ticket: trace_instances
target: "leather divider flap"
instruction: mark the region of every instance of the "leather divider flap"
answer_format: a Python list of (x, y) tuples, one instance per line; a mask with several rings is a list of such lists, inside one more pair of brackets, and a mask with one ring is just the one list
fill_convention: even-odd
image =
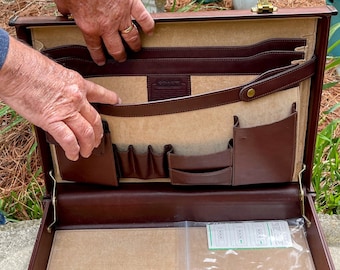
[(168, 155), (169, 170), (170, 174), (171, 183), (175, 185), (231, 185), (232, 173), (232, 149), (227, 149), (221, 152), (202, 156), (183, 156), (170, 153)]
[(233, 150), (234, 154), (233, 169), (233, 185), (245, 185), (250, 184), (287, 182), (291, 180), (293, 174), (295, 159), (297, 114), (294, 103), (292, 114), (285, 119), (268, 125), (245, 128), (240, 127), (239, 119), (235, 116), (235, 121), (233, 141)]

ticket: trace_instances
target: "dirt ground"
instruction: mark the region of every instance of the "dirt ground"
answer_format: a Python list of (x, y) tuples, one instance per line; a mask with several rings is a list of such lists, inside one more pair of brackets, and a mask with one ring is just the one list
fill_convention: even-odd
[[(4, 135), (0, 135), (0, 198), (8, 195), (11, 190), (20, 190), (26, 187), (31, 178), (30, 172), (28, 170), (28, 163), (34, 173), (40, 165), (37, 153), (32, 154), (31, 161), (27, 161), (27, 154), (29, 150), (35, 142), (31, 127), (29, 123), (23, 123), (14, 128), (9, 132)], [(0, 27), (6, 29), (11, 35), (15, 36), (15, 30), (8, 26), (9, 19), (14, 16), (27, 16), (58, 15), (58, 12), (53, 1), (49, 0), (34, 1), (14, 0), (0, 0)], [(340, 103), (340, 86), (336, 86), (323, 92), (321, 108), (321, 112), (327, 111), (335, 104)], [(325, 4), (325, 0), (288, 0), (284, 1), (280, 0), (272, 0), (271, 2), (279, 8), (290, 7), (321, 6)], [(324, 123), (320, 125), (320, 129), (335, 118), (340, 118), (340, 109), (326, 116), (323, 115)], [(335, 70), (328, 70), (325, 75), (325, 82), (336, 81), (338, 77)], [(10, 115), (0, 119), (1, 124), (0, 129), (6, 127), (10, 120)], [(229, 8), (231, 5), (231, 0), (223, 0), (223, 4)], [(177, 0), (178, 4), (181, 5), (188, 2), (188, 0)], [(43, 183), (41, 174), (37, 179)], [(339, 137), (340, 133), (338, 128), (337, 134)], [(0, 101), (0, 110), (3, 106)]]

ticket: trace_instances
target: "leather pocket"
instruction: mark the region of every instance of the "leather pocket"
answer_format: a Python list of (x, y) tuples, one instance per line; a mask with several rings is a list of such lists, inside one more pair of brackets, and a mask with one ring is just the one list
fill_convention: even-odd
[(174, 185), (231, 185), (232, 171), (232, 150), (228, 148), (224, 151), (217, 153), (207, 155), (197, 156), (182, 156), (171, 153), (168, 154), (168, 158), (169, 168), (171, 183)]
[(104, 135), (100, 144), (99, 147), (94, 149), (90, 157), (86, 158), (81, 157), (76, 161), (71, 161), (66, 157), (63, 149), (55, 141), (49, 134), (46, 139), (50, 143), (55, 145), (55, 150), (57, 158), (59, 173), (63, 180), (73, 181), (78, 182), (113, 186), (117, 186), (118, 182), (115, 163), (114, 157), (112, 149), (112, 145), (109, 128), (107, 123), (103, 122)]
[(295, 158), (297, 114), (294, 103), (291, 115), (280, 121), (266, 125), (247, 128), (242, 128), (238, 118), (236, 115), (234, 119), (233, 142), (233, 151), (234, 155), (233, 168), (233, 178), (232, 185), (236, 186), (241, 185), (271, 183), (290, 182), (292, 178), (293, 174)]

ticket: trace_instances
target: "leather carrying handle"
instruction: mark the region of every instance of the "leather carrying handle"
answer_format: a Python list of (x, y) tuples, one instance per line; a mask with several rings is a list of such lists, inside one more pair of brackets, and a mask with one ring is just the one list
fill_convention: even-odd
[[(240, 86), (200, 95), (153, 102), (128, 105), (118, 105), (96, 104), (96, 107), (99, 112), (105, 115), (124, 117), (139, 117), (160, 115), (177, 113), (191, 111), (224, 105), (240, 101), (251, 101), (260, 97), (274, 93), (281, 90), (287, 89), (296, 85), (308, 78), (314, 76), (316, 61), (316, 56), (311, 59), (301, 64), (292, 65), (287, 67), (274, 69), (264, 73), (257, 78), (252, 82), (248, 84)], [(255, 95), (251, 96), (246, 95), (249, 89), (255, 89)]]

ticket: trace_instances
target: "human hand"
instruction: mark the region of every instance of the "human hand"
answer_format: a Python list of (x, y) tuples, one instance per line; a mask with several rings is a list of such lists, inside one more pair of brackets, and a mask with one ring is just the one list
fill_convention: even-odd
[(4, 64), (0, 71), (0, 98), (22, 116), (34, 124), (40, 127), (51, 134), (64, 150), (67, 157), (71, 160), (77, 160), (80, 155), (87, 158), (95, 147), (99, 146), (103, 133), (102, 124), (100, 116), (95, 109), (91, 106), (89, 102), (116, 104), (121, 102), (115, 93), (84, 79), (77, 72), (67, 69), (44, 56), (38, 52), (13, 38), (10, 38), (10, 44), (8, 53)]
[(154, 21), (140, 0), (55, 0), (58, 9), (63, 15), (72, 14), (73, 18), (83, 34), (84, 38), (93, 60), (99, 65), (104, 65), (106, 60), (104, 55), (103, 44), (109, 53), (116, 60), (121, 62), (126, 60), (126, 53), (122, 41), (122, 37), (132, 50), (137, 51), (141, 49), (141, 42), (138, 30), (132, 23), (132, 16), (146, 34), (152, 34), (154, 27)]

